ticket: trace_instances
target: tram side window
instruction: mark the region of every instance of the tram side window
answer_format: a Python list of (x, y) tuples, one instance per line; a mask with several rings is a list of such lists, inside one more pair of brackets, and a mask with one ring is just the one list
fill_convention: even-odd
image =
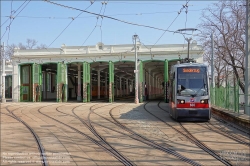
[(173, 73), (172, 78), (172, 101), (175, 101), (175, 73)]

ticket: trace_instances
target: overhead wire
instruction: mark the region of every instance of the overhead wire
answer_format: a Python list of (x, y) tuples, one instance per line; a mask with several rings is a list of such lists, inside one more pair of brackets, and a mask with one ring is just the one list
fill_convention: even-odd
[(82, 47), (92, 34), (96, 28), (98, 24), (97, 24), (99, 20), (99, 18), (101, 15), (100, 14), (102, 10), (103, 6), (103, 2), (100, 10), (99, 12), (99, 16), (98, 14), (96, 24), (90, 33), (85, 40), (82, 45)]
[(151, 48), (153, 48), (163, 36), (168, 30), (176, 20), (179, 16), (182, 11), (188, 3), (190, 0), (188, 0), (186, 3), (186, 5), (183, 5), (183, 6), (180, 10), (175, 18), (168, 27), (167, 30), (164, 30), (163, 34), (159, 37), (155, 43)]
[[(100, 18), (102, 18), (100, 27), (101, 37), (101, 44), (102, 42), (102, 27), (103, 17)], [(106, 1), (102, 2), (105, 4), (104, 10), (102, 15), (104, 15), (106, 8), (106, 6), (108, 2), (104, 2)]]
[[(24, 4), (24, 2), (25, 4), (27, 0), (26, 0), (21, 4), (23, 5), (20, 5), (18, 9), (13, 12), (16, 13)], [(6, 16), (9, 18), (2, 24), (1, 23), (1, 28), (10, 18), (10, 16)], [(17, 17), (16, 15), (15, 18)]]
[(139, 41), (145, 48), (146, 48), (150, 51), (151, 59), (153, 58), (152, 49), (153, 48), (149, 48), (142, 42), (141, 41), (138, 35)]
[[(83, 13), (83, 11), (76, 16), (77, 17), (72, 17), (72, 19), (69, 23), (60, 33), (49, 45), (47, 48), (48, 48), (60, 37), (63, 33), (71, 24), (71, 23)], [(84, 10), (86, 10), (91, 6), (93, 6), (91, 5), (95, 2), (91, 2), (91, 4)]]
[[(185, 29), (186, 29), (187, 17), (188, 10), (188, 6), (186, 2), (185, 9), (187, 10), (185, 11), (186, 15), (185, 25)], [(185, 37), (183, 40), (184, 40), (183, 45), (183, 49), (184, 47), (185, 41)], [(185, 1), (187, 2), (187, 0)]]
[[(0, 40), (2, 40), (2, 39), (6, 33), (7, 31), (10, 27), (12, 23), (14, 20), (15, 17), (19, 15), (24, 10), (31, 0), (28, 1), (28, 3), (26, 3), (26, 4), (17, 15), (12, 17), (10, 16), (10, 19), (13, 19), (10, 21), (10, 24), (6, 27), (6, 30), (2, 36)], [(26, 2), (26, 1), (25, 1)]]
[[(12, 6), (13, 0), (11, 2), (10, 18), (10, 23), (11, 25), (11, 20), (13, 13)], [(7, 42), (6, 43), (8, 47), (9, 36), (10, 34), (10, 26), (9, 24), (8, 33)]]
[[(177, 11), (172, 11), (168, 12), (156, 12), (140, 13), (126, 13), (122, 14), (121, 12), (121, 14), (117, 13), (118, 14), (111, 14), (106, 16), (122, 16), (125, 15), (123, 16), (132, 15), (130, 16), (138, 15), (136, 16), (141, 15), (139, 16), (143, 15), (158, 14), (174, 13), (179, 12)], [(34, 19), (32, 18), (37, 19), (72, 19), (72, 17), (59, 17), (51, 16), (47, 17), (35, 16), (18, 16), (14, 18), (29, 18)], [(87, 16), (83, 17), (78, 17), (78, 19), (86, 18), (97, 17), (95, 16)], [(191, 11), (201, 11), (204, 9), (198, 9), (196, 10), (188, 10)], [(3, 17), (8, 17), (8, 19), (5, 21), (7, 22), (9, 18), (11, 16), (0, 16)]]
[(0, 27), (1, 27), (8, 21), (10, 16), (6, 16), (9, 18), (5, 20), (6, 21), (2, 23)]
[(146, 2), (141, 3), (137, 3), (123, 2), (116, 2), (112, 1), (111, 3), (121, 3), (130, 4), (137, 5), (135, 4), (142, 5), (149, 5), (147, 4), (154, 5), (162, 5), (160, 6), (165, 5), (166, 6), (167, 5), (168, 6), (179, 5), (181, 4), (167, 4), (153, 3), (144, 3)]
[[(102, 15), (95, 13), (80, 9), (77, 8), (64, 5), (58, 3), (52, 2), (48, 0), (43, 0), (46, 2), (56, 5), (70, 9), (81, 11), (94, 15), (100, 16), (114, 20), (120, 22), (132, 25), (138, 26), (145, 27), (158, 30), (170, 32), (176, 32), (174, 31), (168, 30), (160, 28), (154, 27), (152, 26), (139, 24), (135, 23), (122, 20), (112, 17), (106, 15)], [(178, 33), (177, 31), (176, 33)]]

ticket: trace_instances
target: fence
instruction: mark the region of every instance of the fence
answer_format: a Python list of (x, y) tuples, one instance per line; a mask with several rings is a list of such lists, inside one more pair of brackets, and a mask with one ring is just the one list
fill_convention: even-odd
[(227, 83), (226, 86), (214, 87), (213, 89), (212, 86), (210, 86), (210, 90), (211, 104), (215, 106), (223, 108), (236, 113), (239, 113), (239, 108), (244, 109), (244, 108), (240, 102), (239, 97), (240, 99), (240, 95), (245, 95), (239, 93), (239, 83), (237, 83), (233, 86), (232, 86)]

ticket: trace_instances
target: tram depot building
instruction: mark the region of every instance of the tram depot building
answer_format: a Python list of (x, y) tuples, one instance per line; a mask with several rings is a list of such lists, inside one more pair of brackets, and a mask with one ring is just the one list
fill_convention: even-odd
[[(166, 100), (168, 74), (171, 65), (176, 64), (179, 59), (187, 57), (187, 44), (168, 44), (151, 46), (150, 44), (146, 46), (138, 42), (137, 45), (137, 71), (135, 71), (135, 47), (133, 44), (115, 45), (104, 45), (102, 42), (92, 46), (69, 46), (63, 45), (59, 48), (21, 50), (16, 48), (12, 57), (11, 61), (6, 63), (5, 68), (5, 78), (1, 76), (5, 81), (5, 98), (12, 98), (12, 102), (40, 102), (45, 101), (64, 102), (69, 101), (88, 102), (92, 100), (102, 99), (108, 102), (112, 102), (118, 98), (135, 95), (135, 72), (138, 72), (138, 97), (140, 102), (146, 99), (151, 99), (164, 94)], [(189, 56), (198, 62), (203, 63), (203, 52), (202, 47), (195, 42), (190, 44), (190, 51)]]

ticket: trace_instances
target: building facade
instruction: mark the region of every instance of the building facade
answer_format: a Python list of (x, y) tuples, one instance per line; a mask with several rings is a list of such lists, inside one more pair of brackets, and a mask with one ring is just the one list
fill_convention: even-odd
[[(50, 101), (65, 102), (69, 100), (85, 102), (95, 99), (107, 99), (110, 103), (116, 98), (125, 96), (134, 95), (136, 85), (135, 76), (135, 72), (138, 72), (138, 89), (139, 93), (138, 98), (141, 102), (146, 98), (153, 98), (159, 95), (165, 95), (166, 101), (168, 74), (170, 66), (176, 63), (179, 59), (187, 57), (187, 45), (182, 44), (144, 45), (138, 42), (136, 45), (137, 53), (138, 71), (135, 71), (135, 45), (130, 44), (118, 45), (104, 45), (102, 42), (92, 46), (69, 46), (63, 45), (59, 48), (36, 49), (24, 50), (16, 49), (12, 58), (12, 98), (14, 102), (31, 101), (35, 102), (46, 101)], [(198, 62), (203, 63), (203, 52), (202, 47), (195, 42), (190, 45), (189, 57), (194, 59)]]

